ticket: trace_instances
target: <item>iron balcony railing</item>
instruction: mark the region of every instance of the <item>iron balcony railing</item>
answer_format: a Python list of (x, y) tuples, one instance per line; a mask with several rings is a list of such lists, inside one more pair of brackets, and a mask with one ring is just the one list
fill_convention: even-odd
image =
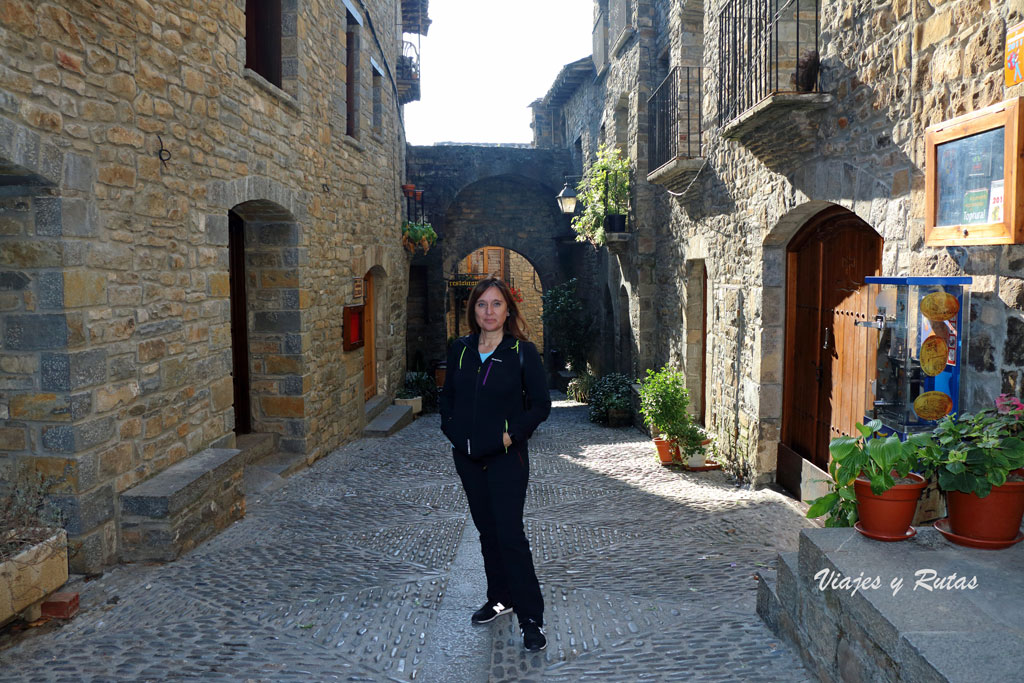
[(728, 0), (719, 15), (718, 24), (719, 77), (718, 122), (723, 125), (770, 95), (785, 92), (819, 92), (819, 0)]
[(649, 131), (649, 171), (653, 171), (675, 158), (695, 158), (700, 156), (702, 125), (701, 111), (702, 91), (702, 69), (698, 67), (674, 67), (648, 101)]

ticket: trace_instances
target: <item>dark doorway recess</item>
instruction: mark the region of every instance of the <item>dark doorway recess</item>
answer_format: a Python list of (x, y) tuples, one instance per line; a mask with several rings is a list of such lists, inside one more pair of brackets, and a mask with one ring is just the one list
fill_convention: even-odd
[(232, 371), (234, 395), (235, 425), (235, 433), (239, 435), (252, 433), (252, 425), (250, 393), (249, 350), (245, 264), (245, 221), (233, 211), (229, 211), (229, 269), (230, 315), (232, 346)]
[(818, 214), (794, 237), (787, 250), (786, 341), (782, 427), (778, 463), (778, 482), (803, 500), (815, 494), (811, 473), (816, 469), (827, 471), (829, 460), (828, 444), (831, 438), (854, 432), (856, 422), (863, 421), (870, 369), (867, 365), (868, 329), (855, 323), (867, 320), (868, 301), (864, 278), (880, 272), (883, 239), (866, 223), (846, 208), (835, 206)]

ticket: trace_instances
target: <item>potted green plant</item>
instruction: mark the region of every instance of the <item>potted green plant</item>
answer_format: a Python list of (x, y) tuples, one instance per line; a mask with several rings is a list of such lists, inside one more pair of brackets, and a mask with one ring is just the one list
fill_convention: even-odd
[[(667, 365), (659, 370), (648, 369), (646, 377), (640, 380), (640, 410), (646, 425), (650, 428), (662, 462), (667, 462), (661, 451), (666, 447), (659, 443), (659, 439), (669, 441), (670, 454), (674, 445), (690, 467), (704, 465), (703, 441), (705, 436), (688, 414), (689, 398), (684, 375)], [(675, 458), (669, 457), (669, 463)]]
[(410, 405), (413, 409), (413, 414), (417, 415), (424, 410), (430, 411), (436, 407), (437, 393), (437, 387), (436, 380), (429, 374), (425, 372), (407, 372), (403, 386), (396, 394), (395, 405)]
[(590, 391), (590, 402), (589, 419), (593, 422), (604, 425), (609, 425), (609, 411), (613, 408), (629, 408), (630, 403), (631, 391), (629, 379), (621, 373), (609, 373), (597, 380), (593, 385)]
[(407, 221), (402, 223), (402, 241), (403, 245), (410, 253), (414, 253), (417, 248), (421, 248), (425, 255), (436, 242), (438, 237), (431, 224), (423, 221)]
[(621, 232), (625, 230), (626, 215), (628, 211), (630, 186), (629, 177), (630, 170), (628, 158), (624, 158), (618, 148), (601, 145), (595, 161), (587, 167), (577, 189), (577, 198), (583, 207), (582, 212), (572, 218), (571, 227), (577, 234), (577, 241), (589, 241), (597, 247), (605, 244), (605, 232)]
[(63, 528), (60, 512), (45, 500), (46, 483), (38, 476), (34, 477), (25, 473), (9, 484), (6, 491), (0, 489), (0, 626), (20, 616), (30, 621), (39, 618), (39, 606), (48, 596), (62, 586), (68, 579), (67, 535)]
[(933, 430), (930, 441), (919, 449), (919, 456), (926, 469), (937, 474), (939, 487), (946, 493), (948, 517), (935, 523), (935, 527), (953, 542), (972, 547), (996, 549), (1010, 546), (1024, 538), (1019, 529), (1024, 513), (1024, 443), (1021, 436), (1024, 431), (1024, 406), (1018, 398), (1003, 394), (996, 401), (995, 409), (988, 409), (955, 418), (947, 415)]
[(832, 457), (829, 467), (831, 492), (810, 502), (807, 518), (815, 518), (828, 514), (825, 526), (853, 526), (865, 536), (882, 541), (900, 541), (911, 537), (917, 533), (911, 525), (920, 495), (927, 483), (925, 477), (911, 471), (918, 465), (917, 451), (927, 440), (927, 435), (915, 435), (902, 442), (897, 435), (881, 435), (882, 422), (873, 419), (866, 425), (857, 423), (858, 436), (838, 436), (830, 441), (829, 448)]

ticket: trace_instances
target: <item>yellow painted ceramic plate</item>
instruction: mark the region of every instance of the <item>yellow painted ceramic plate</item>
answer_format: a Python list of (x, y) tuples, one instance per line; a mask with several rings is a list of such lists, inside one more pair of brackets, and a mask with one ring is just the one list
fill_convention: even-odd
[(949, 348), (945, 340), (938, 336), (932, 335), (927, 338), (923, 343), (920, 350), (919, 358), (922, 372), (926, 375), (931, 376), (935, 376), (941, 373), (945, 369), (947, 362)]
[(946, 292), (938, 291), (927, 295), (920, 301), (920, 311), (929, 321), (944, 321), (952, 319), (956, 316), (959, 310), (959, 303), (956, 297)]
[(916, 398), (913, 404), (915, 413), (924, 420), (937, 420), (949, 413), (952, 409), (952, 401), (951, 397), (943, 392), (937, 391), (931, 391), (922, 394)]

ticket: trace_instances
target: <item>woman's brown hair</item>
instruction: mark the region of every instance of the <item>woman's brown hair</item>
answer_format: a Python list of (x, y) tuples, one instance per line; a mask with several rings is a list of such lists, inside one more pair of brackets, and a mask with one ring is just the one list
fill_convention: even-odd
[(479, 281), (470, 294), (467, 310), (467, 322), (472, 333), (479, 335), (482, 331), (476, 320), (475, 309), (477, 301), (488, 288), (495, 287), (500, 291), (505, 302), (509, 314), (503, 325), (503, 330), (518, 339), (528, 341), (529, 328), (521, 313), (509, 287), (504, 281), (496, 277), (490, 277)]

